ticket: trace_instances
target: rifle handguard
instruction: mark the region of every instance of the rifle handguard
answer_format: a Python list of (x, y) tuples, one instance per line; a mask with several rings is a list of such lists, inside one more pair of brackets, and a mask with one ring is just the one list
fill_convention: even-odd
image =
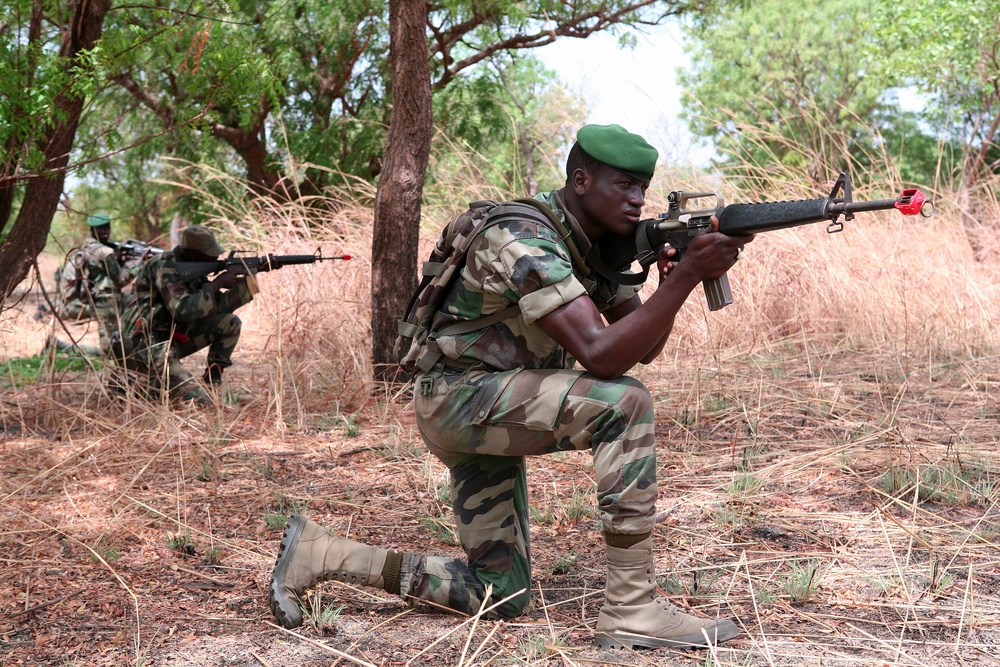
[(752, 204), (731, 204), (725, 207), (717, 214), (719, 219), (719, 232), (734, 236), (747, 235), (797, 226), (828, 219), (830, 198), (823, 199), (771, 202)]

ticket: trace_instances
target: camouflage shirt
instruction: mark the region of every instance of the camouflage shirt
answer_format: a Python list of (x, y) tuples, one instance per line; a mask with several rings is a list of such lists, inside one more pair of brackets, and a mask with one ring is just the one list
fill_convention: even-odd
[[(505, 221), (488, 227), (470, 246), (466, 266), (434, 319), (433, 329), (455, 322), (484, 317), (518, 304), (517, 314), (500, 322), (472, 332), (437, 338), (443, 355), (460, 366), (502, 371), (519, 368), (534, 369), (572, 368), (575, 360), (534, 322), (575, 298), (590, 295), (599, 311), (603, 312), (632, 298), (641, 288), (618, 285), (600, 277), (586, 265), (574, 264), (568, 244), (549, 226), (526, 219)], [(573, 216), (564, 209), (560, 190), (534, 197), (550, 207), (565, 225), (580, 256), (586, 257), (591, 245)]]
[(169, 337), (175, 322), (182, 323), (192, 322), (211, 315), (230, 313), (253, 299), (245, 282), (241, 281), (233, 289), (213, 294), (211, 288), (207, 288), (208, 277), (201, 277), (187, 282), (181, 281), (177, 268), (177, 260), (183, 258), (183, 251), (179, 247), (145, 262), (140, 268), (133, 289), (133, 294), (126, 304), (125, 323), (125, 335), (134, 335), (144, 332), (159, 338)]
[(95, 303), (105, 300), (111, 301), (116, 299), (121, 287), (129, 281), (131, 274), (120, 266), (113, 249), (90, 236), (84, 243), (70, 253), (59, 277), (59, 291), (63, 309), (70, 309), (77, 305), (89, 306), (92, 299)]

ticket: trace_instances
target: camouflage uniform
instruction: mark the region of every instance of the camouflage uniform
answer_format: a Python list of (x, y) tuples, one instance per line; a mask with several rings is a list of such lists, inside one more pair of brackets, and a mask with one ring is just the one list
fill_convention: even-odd
[[(573, 370), (574, 360), (534, 322), (568, 302), (589, 294), (601, 312), (632, 298), (639, 288), (613, 285), (572, 260), (569, 248), (550, 227), (533, 221), (512, 220), (490, 227), (471, 245), (467, 265), (438, 315), (440, 324), (483, 317), (517, 303), (518, 315), (480, 330), (437, 339), (445, 358), (428, 373), (417, 376), (414, 404), (418, 426), (428, 449), (450, 469), (458, 532), (468, 560), (404, 554), (401, 579), (401, 593), (470, 614), (479, 611), (487, 584), (494, 586), (488, 606), (524, 589), (495, 611), (499, 616), (518, 616), (530, 599), (529, 517), (524, 457), (574, 449), (591, 449), (596, 474), (598, 506), (603, 532), (639, 536), (652, 530), (657, 495), (653, 407), (648, 389), (630, 377), (602, 380), (586, 372)], [(555, 191), (537, 196), (563, 220), (580, 255), (585, 257), (591, 245)]]
[(173, 399), (197, 400), (208, 396), (180, 360), (208, 346), (207, 364), (226, 368), (232, 365), (231, 356), (240, 336), (241, 321), (233, 312), (253, 299), (246, 282), (241, 280), (235, 288), (212, 295), (211, 289), (203, 289), (209, 281), (205, 276), (185, 283), (179, 279), (176, 262), (183, 257), (183, 249), (179, 247), (143, 263), (136, 278), (132, 297), (127, 301), (122, 318), (123, 325), (113, 353), (130, 369), (148, 375), (152, 390), (165, 386), (161, 379), (166, 375), (166, 384)]
[(59, 277), (59, 292), (61, 300), (59, 314), (61, 318), (75, 321), (96, 320), (99, 328), (100, 352), (107, 355), (110, 344), (110, 332), (118, 328), (118, 320), (121, 309), (121, 288), (131, 280), (133, 272), (119, 264), (113, 249), (90, 236), (83, 244), (70, 253)]

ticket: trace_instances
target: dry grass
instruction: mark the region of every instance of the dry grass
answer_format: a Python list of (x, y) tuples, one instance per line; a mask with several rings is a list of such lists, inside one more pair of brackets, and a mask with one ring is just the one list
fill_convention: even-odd
[[(731, 275), (736, 304), (710, 314), (697, 293), (681, 313), (669, 354), (637, 373), (657, 398), (661, 522), (655, 534), (660, 582), (680, 605), (739, 618), (745, 636), (711, 652), (606, 652), (591, 645), (604, 577), (593, 507), (593, 486), (587, 454), (564, 454), (531, 461), (535, 606), (516, 622), (496, 622), (415, 610), (378, 591), (326, 583), (318, 607), (346, 605), (336, 620), (292, 634), (271, 626), (264, 595), (284, 516), (299, 510), (352, 537), (398, 548), (456, 555), (445, 469), (424, 452), (405, 399), (369, 383), (369, 212), (364, 193), (346, 193), (304, 211), (276, 206), (254, 211), (219, 209), (217, 222), (231, 246), (285, 253), (348, 252), (356, 260), (284, 269), (260, 277), (262, 295), (241, 313), (246, 325), (220, 409), (201, 414), (114, 396), (103, 390), (104, 369), (43, 372), (39, 381), (2, 389), (0, 457), (0, 663), (7, 665), (678, 665), (997, 665), (1000, 640), (1000, 534), (998, 432), (997, 264), (975, 263), (947, 197), (938, 196), (939, 217), (915, 224), (890, 215), (863, 214), (840, 235), (829, 236), (818, 226), (760, 236)], [(32, 301), (2, 313), (4, 359), (37, 352), (48, 329), (32, 319)], [(695, 173), (659, 177), (676, 189), (706, 189)], [(443, 218), (426, 225), (426, 243), (432, 241)], [(819, 196), (790, 186), (786, 197)], [(730, 202), (759, 195), (725, 192)]]

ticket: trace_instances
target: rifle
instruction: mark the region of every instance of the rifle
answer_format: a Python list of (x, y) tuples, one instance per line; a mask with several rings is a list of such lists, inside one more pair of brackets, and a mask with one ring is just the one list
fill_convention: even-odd
[[(850, 175), (845, 172), (840, 174), (829, 197), (819, 199), (724, 205), (722, 195), (712, 192), (671, 192), (668, 196), (668, 211), (655, 218), (640, 221), (633, 236), (606, 233), (601, 236), (588, 255), (588, 261), (601, 275), (620, 284), (637, 285), (645, 283), (650, 265), (656, 262), (661, 248), (668, 243), (676, 252), (673, 261), (679, 261), (693, 238), (712, 231), (710, 219), (713, 214), (719, 218), (718, 232), (733, 236), (754, 234), (824, 221), (828, 221), (827, 233), (841, 232), (845, 226), (839, 219), (842, 214), (845, 221), (852, 221), (856, 212), (897, 209), (904, 215), (920, 215), (926, 218), (933, 216), (933, 205), (918, 188), (904, 189), (897, 198), (862, 202), (853, 202)], [(714, 312), (733, 302), (728, 276), (703, 281), (709, 309)], [(687, 210), (688, 201), (714, 197), (716, 205), (694, 210)], [(641, 271), (626, 271), (637, 261)]]
[(176, 261), (178, 274), (182, 282), (187, 282), (223, 271), (229, 271), (238, 275), (254, 276), (255, 273), (279, 269), (287, 265), (297, 265), (329, 260), (351, 260), (351, 255), (323, 257), (319, 249), (314, 254), (304, 255), (258, 255), (248, 251), (231, 251), (227, 258), (208, 261)]
[(123, 264), (149, 256), (155, 256), (166, 252), (162, 249), (151, 245), (142, 241), (135, 239), (130, 239), (122, 243), (108, 242), (108, 245), (114, 249), (118, 260)]

